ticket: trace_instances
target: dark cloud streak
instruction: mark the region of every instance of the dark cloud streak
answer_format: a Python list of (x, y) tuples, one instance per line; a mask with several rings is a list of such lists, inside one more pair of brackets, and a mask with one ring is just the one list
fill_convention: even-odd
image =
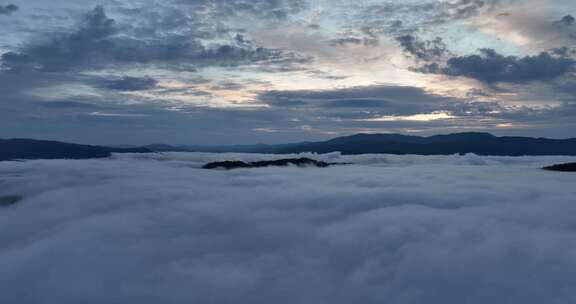
[(427, 41), (422, 41), (412, 35), (406, 35), (395, 38), (400, 44), (405, 52), (413, 56), (417, 59), (425, 61), (429, 61), (440, 58), (444, 56), (448, 53), (447, 46), (442, 39), (443, 38), (437, 37), (436, 39)]
[(10, 15), (18, 11), (20, 7), (14, 4), (9, 4), (4, 6), (0, 5), (0, 15)]
[(126, 76), (120, 79), (105, 81), (105, 87), (109, 89), (121, 91), (136, 91), (152, 89), (156, 87), (158, 83), (158, 81), (150, 77), (132, 77)]
[(576, 24), (576, 18), (575, 18), (571, 15), (566, 15), (559, 21), (556, 23), (558, 24), (566, 26), (571, 26)]
[(440, 74), (451, 76), (462, 76), (478, 80), (490, 84), (502, 82), (513, 83), (525, 83), (533, 81), (548, 81), (568, 74), (573, 71), (576, 62), (573, 58), (557, 56), (548, 52), (543, 52), (537, 55), (533, 56), (518, 57), (514, 56), (504, 56), (492, 49), (481, 49), (479, 55), (474, 55), (454, 57), (448, 60), (445, 66), (440, 65), (436, 63), (426, 65), (415, 70), (423, 73)]

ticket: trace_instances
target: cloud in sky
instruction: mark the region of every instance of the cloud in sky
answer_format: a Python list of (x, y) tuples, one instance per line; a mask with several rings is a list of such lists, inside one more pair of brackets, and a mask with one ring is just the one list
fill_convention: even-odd
[(440, 58), (448, 53), (447, 47), (440, 37), (430, 41), (420, 41), (415, 37), (411, 35), (404, 35), (396, 38), (406, 53), (411, 55), (420, 60), (428, 61)]
[[(1, 137), (46, 137), (64, 140), (106, 142), (95, 135), (103, 125), (120, 132), (109, 141), (117, 143), (121, 134), (133, 140), (137, 125), (151, 131), (137, 143), (169, 139), (178, 143), (204, 143), (221, 144), (240, 138), (243, 143), (312, 140), (364, 131), (432, 133), (450, 130), (475, 130), (555, 137), (574, 136), (567, 131), (572, 125), (556, 116), (569, 117), (576, 93), (564, 89), (574, 82), (575, 32), (571, 2), (546, 3), (509, 0), (463, 0), (443, 2), (423, 0), (405, 2), (389, 1), (345, 1), (272, 0), (240, 1), (169, 0), (160, 4), (146, 0), (126, 2), (103, 1), (99, 7), (87, 0), (42, 2), (22, 0), (18, 14), (0, 20), (0, 35), (6, 38), (0, 43)], [(455, 118), (428, 122), (406, 120), (368, 123), (371, 118), (413, 116), (448, 111)], [(493, 108), (494, 103), (505, 112), (474, 115), (456, 109), (471, 108)], [(275, 130), (274, 137), (253, 130)], [(375, 90), (386, 90), (380, 96), (370, 96)], [(109, 113), (117, 116), (100, 116), (93, 113)], [(319, 97), (328, 93), (341, 96)], [(484, 92), (480, 95), (471, 95), (467, 92)]]
[(458, 98), (444, 96), (415, 87), (382, 85), (367, 87), (358, 87), (336, 90), (314, 91), (269, 91), (259, 96), (260, 100), (271, 107), (281, 109), (285, 113), (291, 113), (297, 117), (309, 117), (308, 113), (312, 110), (315, 115), (321, 112), (322, 117), (316, 116), (316, 124), (322, 123), (321, 118), (327, 126), (335, 127), (338, 123), (344, 121), (366, 131), (379, 131), (382, 127), (399, 132), (404, 128), (413, 127), (441, 130), (445, 128), (450, 129), (450, 125), (457, 124), (463, 128), (482, 129), (496, 128), (500, 125), (510, 123), (506, 127), (544, 123), (568, 119), (573, 116), (574, 112), (569, 110), (572, 106), (572, 102), (566, 102), (562, 105), (538, 108), (509, 105), (495, 100), (475, 101), (476, 96)]
[(84, 19), (77, 30), (67, 35), (60, 37), (56, 37), (52, 40), (45, 43), (30, 46), (21, 52), (17, 53), (9, 52), (2, 55), (2, 67), (9, 71), (18, 71), (22, 69), (29, 68), (50, 71), (56, 71), (65, 70), (91, 62), (103, 59), (103, 53), (105, 53), (113, 47), (112, 43), (106, 39), (117, 33), (114, 20), (107, 18), (103, 7), (98, 7), (86, 14)]
[(304, 0), (255, 0), (251, 1), (235, 0), (218, 0), (214, 1), (200, 0), (178, 0), (174, 3), (181, 4), (188, 4), (210, 10), (213, 13), (227, 17), (231, 15), (235, 16), (238, 15), (242, 16), (244, 14), (261, 17), (277, 19), (286, 19), (291, 15), (299, 12), (308, 7), (308, 1)]
[(324, 169), (270, 168), (253, 170), (213, 171), (197, 169), (204, 162), (219, 159), (269, 159), (275, 156), (192, 154), (158, 154), (160, 155), (118, 156), (111, 160), (7, 162), (0, 164), (2, 179), (0, 196), (19, 195), (25, 198), (15, 206), (0, 208), (0, 301), (10, 303), (59, 303), (98, 302), (147, 303), (234, 302), (265, 303), (479, 303), (507, 301), (513, 303), (571, 302), (576, 296), (571, 284), (576, 278), (576, 264), (573, 258), (576, 245), (573, 235), (574, 194), (574, 176), (540, 171), (539, 166), (576, 159), (564, 157), (529, 157), (521, 158), (461, 156), (341, 156), (332, 153), (317, 158), (357, 164)]
[(281, 50), (271, 50), (251, 45), (249, 41), (243, 40), (235, 45), (227, 44), (211, 47), (206, 47), (198, 40), (185, 35), (171, 34), (165, 37), (147, 37), (147, 39), (129, 38), (124, 36), (115, 20), (108, 17), (103, 7), (99, 6), (86, 14), (79, 24), (77, 29), (64, 35), (58, 35), (45, 42), (30, 45), (19, 52), (8, 52), (2, 55), (3, 68), (9, 71), (18, 71), (22, 69), (30, 68), (50, 72), (78, 69), (101, 68), (116, 64), (167, 62), (175, 64), (193, 64), (238, 65), (264, 61), (283, 60)]
[(106, 81), (106, 87), (110, 89), (124, 91), (135, 91), (151, 89), (157, 87), (158, 81), (150, 77), (133, 77), (125, 76), (120, 79), (114, 80)]
[(576, 19), (571, 15), (567, 15), (563, 17), (557, 22), (559, 25), (566, 26), (572, 26), (576, 24)]
[(19, 7), (17, 5), (13, 4), (9, 4), (7, 5), (0, 5), (0, 15), (10, 15), (18, 11), (19, 9)]
[(576, 59), (570, 57), (558, 56), (547, 52), (543, 52), (534, 56), (528, 56), (520, 58), (515, 56), (504, 56), (492, 49), (481, 49), (479, 55), (471, 55), (467, 56), (450, 58), (447, 62), (445, 67), (434, 64), (429, 64), (416, 70), (426, 73), (443, 74), (450, 76), (462, 76), (471, 78), (488, 83), (508, 82), (513, 83), (523, 83), (533, 81), (546, 81), (561, 77), (573, 72), (576, 65)]

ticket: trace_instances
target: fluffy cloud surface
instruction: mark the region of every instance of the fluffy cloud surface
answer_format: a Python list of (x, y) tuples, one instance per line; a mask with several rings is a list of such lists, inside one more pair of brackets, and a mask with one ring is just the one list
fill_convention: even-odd
[(309, 168), (274, 168), (216, 171), (198, 169), (205, 162), (224, 159), (271, 159), (279, 156), (227, 154), (173, 154), (156, 155), (123, 155), (107, 160), (5, 162), (0, 164), (0, 196), (23, 196), (23, 201), (0, 209), (0, 303), (220, 303), (435, 303), (571, 303), (576, 301), (576, 272), (574, 228), (575, 175), (554, 173), (538, 170), (542, 165), (576, 160), (564, 157), (527, 157), (521, 158), (462, 156), (343, 156), (332, 154), (313, 157), (334, 162), (349, 162), (354, 164), (323, 169)]

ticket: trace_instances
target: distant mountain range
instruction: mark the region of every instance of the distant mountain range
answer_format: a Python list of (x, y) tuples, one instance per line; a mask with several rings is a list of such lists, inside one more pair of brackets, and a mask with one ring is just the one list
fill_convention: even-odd
[(488, 133), (469, 132), (426, 137), (410, 136), (395, 134), (359, 134), (351, 136), (341, 137), (326, 141), (275, 145), (206, 146), (186, 146), (152, 145), (145, 147), (151, 150), (159, 152), (214, 152), (219, 153), (226, 152), (282, 154), (307, 152), (326, 153), (339, 151), (343, 154), (392, 154), (445, 155), (473, 153), (479, 155), (509, 156), (566, 155), (576, 155), (576, 138), (570, 139), (555, 139), (520, 137), (497, 137)]
[(108, 157), (113, 153), (148, 153), (153, 152), (146, 148), (118, 148), (84, 145), (65, 143), (54, 141), (46, 141), (26, 139), (14, 139), (0, 140), (0, 161), (27, 159), (79, 159), (102, 158)]
[(308, 152), (322, 153), (337, 152), (344, 154), (390, 154), (445, 155), (473, 153), (479, 155), (512, 156), (565, 155), (576, 156), (576, 138), (570, 139), (555, 139), (520, 137), (497, 137), (488, 133), (478, 133), (470, 132), (426, 137), (410, 136), (395, 134), (361, 134), (335, 138), (331, 140), (319, 142), (306, 142), (289, 144), (269, 145), (260, 144), (256, 145), (204, 146), (175, 146), (160, 144), (156, 144), (143, 147), (111, 147), (84, 145), (27, 139), (16, 139), (0, 140), (0, 161), (19, 159), (81, 159), (109, 157), (113, 153), (187, 152), (205, 152), (222, 153), (226, 152), (284, 154)]

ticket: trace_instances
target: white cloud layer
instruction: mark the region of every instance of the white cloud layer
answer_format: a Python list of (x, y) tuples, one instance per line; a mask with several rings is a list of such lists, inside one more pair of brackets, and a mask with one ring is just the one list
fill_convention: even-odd
[(274, 168), (213, 171), (198, 169), (206, 161), (226, 159), (252, 160), (278, 157), (260, 155), (175, 153), (160, 155), (122, 155), (110, 160), (0, 162), (0, 196), (21, 195), (25, 199), (14, 206), (0, 208), (0, 303), (218, 303), (291, 303), (313, 304), (364, 303), (413, 304), (462, 303), (472, 304), (499, 303), (576, 303), (576, 262), (575, 187), (576, 175), (541, 171), (540, 166), (576, 159), (563, 157), (394, 156), (382, 155), (358, 156), (322, 155), (319, 159), (356, 164), (322, 169)]

